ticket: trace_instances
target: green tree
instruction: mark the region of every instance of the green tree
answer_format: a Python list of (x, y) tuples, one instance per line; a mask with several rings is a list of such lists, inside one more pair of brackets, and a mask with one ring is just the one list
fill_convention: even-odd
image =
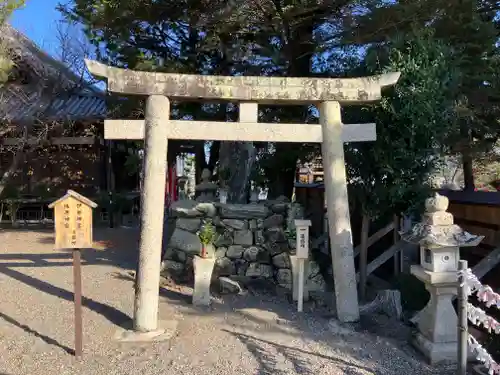
[(498, 138), (500, 127), (498, 123), (500, 112), (499, 102), (500, 84), (499, 77), (500, 69), (497, 42), (500, 35), (500, 24), (497, 15), (500, 5), (496, 0), (466, 0), (458, 2), (452, 2), (444, 0), (422, 0), (410, 1), (402, 0), (391, 2), (380, 0), (369, 0), (361, 2), (358, 11), (342, 29), (339, 43), (349, 45), (380, 45), (399, 35), (405, 34), (411, 37), (413, 29), (432, 29), (435, 37), (450, 47), (461, 73), (457, 89), (460, 94), (457, 100), (456, 112), (460, 131), (449, 136), (448, 144), (453, 152), (461, 153), (464, 165), (465, 189), (474, 189), (472, 162), (475, 155), (488, 151)]
[[(318, 75), (314, 66), (323, 40), (329, 29), (326, 24), (340, 24), (355, 0), (338, 0), (331, 2), (303, 0), (299, 1), (282, 0), (262, 1), (199, 1), (189, 0), (181, 2), (169, 0), (156, 1), (140, 0), (119, 1), (115, 0), (96, 0), (90, 1), (79, 0), (61, 9), (66, 16), (83, 24), (90, 38), (103, 52), (100, 59), (113, 65), (137, 69), (202, 74), (297, 76), (309, 76)], [(265, 169), (270, 185), (272, 195), (286, 194), (291, 197), (297, 159), (310, 151), (308, 147), (279, 143), (270, 147), (263, 145), (261, 149), (272, 150), (272, 161)], [(179, 108), (179, 116), (188, 115), (197, 119), (216, 120), (236, 119), (236, 111), (230, 106), (214, 106), (209, 112), (206, 106), (192, 105)], [(262, 108), (261, 115), (263, 121), (276, 120), (299, 122), (308, 121), (311, 117), (311, 108), (304, 106), (285, 110), (275, 107)], [(213, 142), (210, 154), (209, 169), (213, 169), (218, 155), (220, 142)], [(197, 172), (204, 167), (203, 143), (197, 143)], [(224, 155), (220, 155), (221, 164), (224, 164)], [(229, 147), (225, 154), (231, 153), (233, 149)]]
[[(14, 64), (8, 49), (4, 42), (0, 42), (0, 84), (4, 84), (7, 80), (10, 72)], [(16, 10), (24, 6), (25, 0), (5, 0), (0, 2), (0, 26), (7, 22), (15, 10)]]
[(437, 165), (447, 139), (456, 132), (457, 122), (455, 109), (457, 88), (460, 82), (459, 62), (454, 59), (453, 51), (442, 42), (435, 38), (431, 29), (394, 39), (383, 45), (370, 48), (361, 66), (357, 69), (355, 73), (373, 74), (391, 71), (401, 71), (401, 78), (397, 85), (386, 94), (378, 105), (361, 110), (347, 110), (344, 118), (356, 120), (375, 120), (377, 127), (377, 141), (370, 143), (348, 145), (346, 155), (348, 170), (355, 199), (367, 214), (374, 217), (389, 213), (404, 212), (419, 206), (428, 193), (428, 177)]

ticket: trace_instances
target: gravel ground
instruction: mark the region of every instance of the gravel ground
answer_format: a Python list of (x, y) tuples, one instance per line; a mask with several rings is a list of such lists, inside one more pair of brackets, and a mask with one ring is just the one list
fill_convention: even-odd
[(84, 359), (77, 362), (70, 353), (73, 347), (72, 267), (69, 253), (53, 250), (53, 237), (49, 231), (0, 231), (0, 317), (0, 375), (129, 374), (223, 375), (236, 374), (268, 375), (297, 374), (333, 375), (342, 374), (420, 374), (454, 374), (454, 369), (432, 368), (426, 365), (406, 343), (409, 333), (404, 326), (380, 317), (365, 319), (355, 327), (345, 327), (335, 323), (325, 308), (305, 304), (305, 313), (298, 315), (286, 297), (251, 288), (245, 296), (219, 296), (210, 309), (197, 309), (189, 304), (190, 289), (164, 286), (161, 291), (160, 320), (175, 319), (179, 321), (177, 335), (170, 342), (145, 345), (116, 343), (111, 339), (119, 327), (129, 324), (133, 306), (133, 285), (129, 275), (134, 263), (137, 235), (134, 230), (95, 230), (96, 249), (84, 251), (83, 283), (84, 293)]

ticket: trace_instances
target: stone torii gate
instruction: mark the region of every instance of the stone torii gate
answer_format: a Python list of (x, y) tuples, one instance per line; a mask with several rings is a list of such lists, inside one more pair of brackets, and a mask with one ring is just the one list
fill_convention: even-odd
[[(208, 76), (143, 72), (110, 67), (94, 61), (85, 61), (89, 70), (95, 76), (107, 78), (109, 92), (148, 96), (144, 120), (105, 120), (105, 139), (145, 140), (145, 156), (144, 185), (141, 194), (142, 207), (138, 280), (134, 308), (134, 329), (139, 332), (159, 333), (158, 318), (160, 261), (164, 208), (162, 204), (164, 196), (168, 139), (277, 142), (321, 143), (324, 167), (324, 175), (337, 313), (339, 319), (345, 323), (359, 320), (359, 311), (347, 190), (343, 143), (376, 140), (376, 124), (361, 124), (343, 125), (341, 117), (341, 105), (361, 104), (381, 100), (381, 88), (393, 85), (399, 80), (400, 72), (362, 78), (337, 79), (230, 76)], [(239, 101), (239, 122), (175, 121), (169, 119), (170, 100), (198, 100)], [(303, 124), (258, 123), (258, 104), (317, 104), (320, 115), (320, 125)]]

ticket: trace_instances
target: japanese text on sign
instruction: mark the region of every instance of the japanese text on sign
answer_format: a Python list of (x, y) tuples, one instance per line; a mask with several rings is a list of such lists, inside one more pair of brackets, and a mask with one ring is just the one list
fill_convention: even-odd
[(300, 258), (308, 258), (308, 240), (309, 242), (308, 235), (308, 227), (298, 227), (297, 230), (298, 234), (297, 239), (297, 256)]

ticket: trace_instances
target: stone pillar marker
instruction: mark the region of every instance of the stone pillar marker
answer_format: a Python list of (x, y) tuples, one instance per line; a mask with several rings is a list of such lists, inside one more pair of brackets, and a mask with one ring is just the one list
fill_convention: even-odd
[(146, 103), (145, 122), (145, 137), (144, 176), (143, 191), (141, 195), (141, 226), (139, 250), (138, 272), (136, 276), (136, 288), (134, 306), (133, 331), (120, 332), (116, 339), (123, 341), (159, 341), (169, 339), (175, 331), (176, 322), (169, 322), (166, 327), (159, 328), (158, 321), (160, 271), (161, 263), (161, 256), (164, 208), (168, 140), (166, 136), (168, 127), (170, 103), (168, 98), (160, 95), (148, 96)]
[(341, 108), (339, 102), (334, 101), (322, 102), (319, 108), (323, 142), (321, 147), (322, 151), (326, 200), (327, 204), (328, 226), (329, 231), (337, 313), (338, 319), (343, 322), (354, 322), (359, 320), (359, 310), (354, 261), (346, 176), (343, 143), (342, 139), (343, 125), (341, 117)]
[(447, 197), (436, 194), (435, 196), (426, 200), (426, 210), (422, 222), (417, 224), (409, 231), (401, 234), (403, 240), (420, 245), (421, 265), (411, 265), (411, 273), (424, 283), (430, 294), (430, 300), (423, 310), (419, 313), (418, 326), (418, 332), (412, 340), (415, 347), (424, 354), (431, 364), (444, 363), (456, 363), (458, 342), (457, 327), (457, 315), (451, 301), (457, 293), (459, 247), (477, 246), (484, 237), (473, 235), (464, 231), (457, 225), (453, 224), (453, 214), (446, 212), (449, 202)]

